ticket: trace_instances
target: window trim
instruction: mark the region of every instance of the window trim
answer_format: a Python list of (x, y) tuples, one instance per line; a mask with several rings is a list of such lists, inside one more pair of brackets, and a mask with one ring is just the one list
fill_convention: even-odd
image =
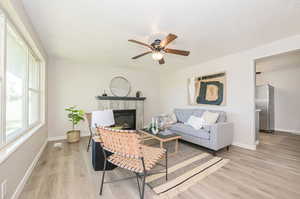
[(6, 84), (6, 72), (5, 74), (6, 68), (6, 38), (7, 28), (6, 23), (7, 25), (7, 19), (4, 13), (2, 12), (0, 12), (1, 15), (2, 13), (3, 21), (3, 27), (2, 34), (0, 40), (2, 44), (0, 48), (0, 54), (1, 52), (3, 56), (0, 57), (2, 57), (0, 65), (0, 90), (0, 98), (1, 104), (0, 111), (1, 109), (0, 118), (0, 148), (1, 148), (6, 145), (7, 141), (6, 140), (5, 130), (6, 128), (6, 124), (5, 120), (6, 116), (5, 117), (6, 111), (6, 90), (5, 92)]
[[(28, 120), (27, 125), (28, 123), (28, 128), (34, 127), (35, 126), (42, 122), (41, 117), (41, 96), (42, 94), (40, 90), (37, 90), (28, 88), (28, 99), (27, 97), (28, 101), (27, 100), (28, 109), (27, 114), (28, 118), (27, 118)], [(29, 116), (29, 92), (32, 92), (38, 94), (38, 99), (39, 97), (38, 104), (38, 120), (32, 123), (30, 123)]]
[[(40, 54), (40, 52), (36, 53), (32, 50), (32, 48), (23, 36), (9, 18), (6, 13), (0, 9), (0, 14), (2, 18), (3, 15), (3, 34), (0, 34), (0, 51), (1, 55), (0, 64), (0, 103), (1, 101), (0, 110), (0, 150), (23, 137), (27, 134), (32, 133), (33, 130), (39, 128), (45, 124), (45, 88), (45, 62), (42, 56), (41, 58), (36, 54)], [(6, 75), (7, 67), (7, 31), (11, 31), (16, 37), (18, 42), (20, 42), (26, 51), (26, 69), (24, 89), (23, 104), (24, 102), (23, 111), (23, 118), (24, 126), (7, 136), (6, 131), (6, 83), (7, 79)], [(38, 120), (31, 124), (29, 122), (29, 92), (33, 92), (38, 94)], [(32, 57), (38, 66), (38, 73), (36, 74), (38, 79), (38, 89), (29, 88), (29, 59), (30, 55)]]
[[(29, 49), (28, 50), (28, 54), (27, 58), (28, 62), (27, 68), (28, 66), (27, 75), (27, 84), (28, 84), (26, 88), (27, 88), (27, 103), (26, 101), (27, 107), (27, 115), (26, 113), (27, 118), (27, 122), (28, 128), (31, 128), (36, 126), (41, 123), (42, 123), (41, 117), (42, 113), (41, 100), (42, 102), (42, 90), (41, 86), (42, 76), (41, 77), (42, 66), (41, 62), (37, 59), (34, 53)], [(32, 123), (30, 123), (29, 116), (30, 112), (29, 111), (29, 93), (32, 92), (38, 94), (38, 105), (37, 103), (38, 109), (38, 120)], [(35, 63), (34, 63), (38, 69), (37, 76), (37, 88), (31, 88), (30, 85), (30, 72), (29, 68), (30, 62), (29, 64), (30, 57), (31, 56)]]

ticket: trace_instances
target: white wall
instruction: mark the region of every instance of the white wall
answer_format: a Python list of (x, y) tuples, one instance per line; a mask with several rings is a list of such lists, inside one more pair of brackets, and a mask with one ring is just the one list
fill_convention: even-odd
[(161, 87), (160, 91), (161, 101), (161, 110), (167, 113), (175, 108), (190, 108), (195, 107), (188, 105), (187, 79), (194, 76), (210, 74), (212, 73), (225, 71), (227, 74), (227, 105), (222, 107), (220, 106), (195, 106), (199, 108), (205, 108), (223, 110), (227, 112), (228, 116), (228, 120), (234, 123), (234, 144), (251, 149), (256, 149), (255, 140), (255, 105), (254, 101), (255, 93), (255, 73), (254, 60), (259, 58), (293, 50), (300, 48), (300, 35), (296, 36), (274, 42), (257, 48), (234, 54), (220, 58), (197, 65), (189, 67), (184, 67), (180, 70), (176, 71), (166, 71), (161, 74)]
[(300, 82), (300, 65), (296, 66), (288, 66), (284, 67), (280, 70), (265, 72), (260, 75), (258, 75), (257, 80), (257, 85), (265, 84), (269, 84), (275, 87), (275, 94), (274, 98), (275, 102), (275, 130), (285, 131), (289, 132), (298, 133), (300, 134), (300, 125), (299, 121), (300, 117), (300, 92), (299, 88)]
[[(66, 116), (65, 108), (69, 106), (76, 105), (87, 112), (97, 110), (97, 102), (94, 96), (102, 95), (104, 88), (109, 95), (109, 84), (111, 79), (116, 76), (123, 76), (129, 80), (132, 86), (132, 90), (130, 96), (135, 96), (136, 90), (141, 90), (143, 94), (147, 98), (145, 102), (145, 122), (149, 121), (151, 117), (159, 112), (159, 76), (157, 72), (145, 71), (139, 71), (136, 69), (111, 67), (107, 66), (80, 64), (75, 64), (60, 60), (51, 59), (48, 76), (49, 82), (49, 99), (48, 107), (49, 111), (48, 118), (50, 128), (49, 133), (49, 138), (54, 138), (63, 136), (64, 138), (66, 132), (72, 127)], [(87, 134), (86, 122), (79, 127), (83, 132)]]
[(26, 181), (30, 175), (31, 171), (35, 165), (38, 156), (40, 151), (44, 148), (45, 144), (47, 141), (47, 129), (46, 124), (37, 131), (28, 139), (18, 147), (16, 151), (9, 155), (9, 156), (5, 161), (0, 163), (0, 180), (1, 184), (5, 179), (7, 183), (7, 187), (6, 189), (7, 193), (6, 198), (9, 199), (16, 199), (21, 192), (24, 185), (25, 185)]
[[(22, 186), (22, 180), (26, 179), (25, 173), (30, 170), (30, 167), (47, 140), (47, 123), (40, 128), (14, 151), (5, 161), (0, 163), (0, 184), (5, 180), (7, 181), (7, 192), (6, 199), (12, 198), (12, 196), (17, 197), (21, 190)], [(45, 60), (45, 62), (47, 57), (39, 41), (23, 8), (21, 1), (15, 0), (4, 0), (0, 2), (0, 7), (6, 11), (10, 16), (11, 19), (18, 28), (30, 45), (34, 44), (33, 50), (37, 50), (38, 49)], [(3, 150), (9, 151), (8, 147), (0, 150), (0, 152), (4, 152)], [(47, 93), (47, 90), (43, 91)]]

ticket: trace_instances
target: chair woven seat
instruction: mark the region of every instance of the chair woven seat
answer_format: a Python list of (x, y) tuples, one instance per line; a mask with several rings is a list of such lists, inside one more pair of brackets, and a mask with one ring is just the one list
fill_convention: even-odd
[[(140, 198), (144, 199), (144, 195), (147, 172), (153, 168), (157, 164), (160, 159), (165, 158), (165, 162), (166, 174), (166, 181), (168, 172), (167, 167), (167, 150), (160, 148), (153, 147), (144, 145), (142, 137), (137, 131), (133, 130), (116, 130), (108, 128), (98, 127), (97, 130), (99, 133), (102, 141), (101, 143), (102, 149), (105, 159), (103, 168), (107, 168), (106, 167), (106, 162), (109, 162), (119, 167), (127, 170), (132, 171), (136, 174), (137, 182), (139, 190)], [(104, 169), (102, 174), (102, 178), (100, 190), (100, 196), (102, 193), (103, 185), (104, 183), (105, 169)], [(106, 150), (113, 154), (109, 156), (106, 155)], [(143, 179), (140, 187), (140, 185), (139, 178)]]
[[(142, 173), (144, 170), (142, 163), (140, 159), (134, 159), (129, 157), (125, 157), (117, 154), (112, 154), (107, 160), (110, 162), (118, 166), (119, 167), (133, 171), (133, 172)], [(165, 149), (158, 148), (142, 145), (141, 148), (142, 153), (145, 163), (145, 168), (147, 171), (151, 170), (164, 155), (165, 153)]]

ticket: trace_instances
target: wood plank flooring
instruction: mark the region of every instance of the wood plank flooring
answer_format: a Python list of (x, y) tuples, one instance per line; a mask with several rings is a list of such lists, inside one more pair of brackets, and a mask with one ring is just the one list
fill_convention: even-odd
[[(231, 160), (228, 164), (213, 174), (200, 181), (186, 191), (178, 195), (175, 199), (265, 199), (300, 199), (300, 136), (279, 132), (274, 134), (269, 134), (261, 133), (260, 143), (256, 151), (252, 151), (233, 146), (230, 149), (228, 153), (225, 149), (217, 154)], [(105, 184), (102, 197), (98, 195), (99, 189), (100, 176), (101, 172), (97, 172), (93, 171), (90, 160), (90, 153), (86, 152), (87, 139), (82, 139), (80, 143), (76, 144), (70, 144), (64, 143), (64, 147), (59, 149), (53, 147), (53, 142), (48, 143), (47, 147), (33, 172), (22, 193), (19, 199), (125, 199), (138, 199), (139, 197), (135, 179), (112, 184)], [(108, 174), (106, 180), (119, 178), (132, 174), (122, 169), (116, 169)], [(145, 199), (149, 199), (154, 198), (155, 194), (149, 187), (146, 187)], [(198, 150), (203, 150), (200, 146)]]

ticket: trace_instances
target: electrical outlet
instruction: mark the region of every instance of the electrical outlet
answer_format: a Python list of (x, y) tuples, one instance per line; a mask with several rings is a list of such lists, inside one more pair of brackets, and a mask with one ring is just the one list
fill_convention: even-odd
[(4, 180), (1, 184), (1, 199), (6, 199), (6, 194), (7, 180)]

